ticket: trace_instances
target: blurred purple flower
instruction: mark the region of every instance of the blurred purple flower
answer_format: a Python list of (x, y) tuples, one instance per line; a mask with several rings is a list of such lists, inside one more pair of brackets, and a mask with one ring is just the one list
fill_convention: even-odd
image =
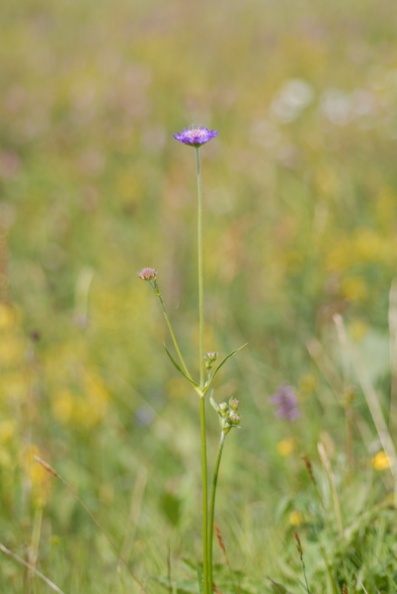
[(279, 388), (275, 394), (270, 397), (270, 402), (276, 406), (276, 414), (278, 418), (291, 422), (296, 420), (300, 415), (297, 396), (293, 387), (286, 385)]
[(197, 148), (206, 143), (218, 135), (218, 131), (214, 130), (210, 130), (205, 127), (200, 127), (196, 128), (186, 129), (181, 132), (174, 134), (173, 137), (178, 141), (183, 143)]

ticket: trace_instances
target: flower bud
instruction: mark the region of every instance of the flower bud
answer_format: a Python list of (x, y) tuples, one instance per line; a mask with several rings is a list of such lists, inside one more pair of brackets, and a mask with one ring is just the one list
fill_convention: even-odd
[(229, 407), (227, 403), (225, 402), (223, 402), (219, 404), (219, 409), (218, 411), (220, 415), (222, 418), (226, 418), (228, 416), (229, 412)]
[(237, 427), (240, 425), (241, 421), (241, 416), (238, 414), (234, 412), (233, 412), (229, 414), (228, 418), (228, 422), (231, 427)]
[(149, 267), (144, 267), (141, 271), (137, 273), (139, 278), (140, 278), (145, 281), (152, 281), (156, 279), (157, 274), (157, 270), (153, 268)]
[(239, 407), (239, 400), (235, 398), (230, 398), (229, 401), (229, 406), (232, 411), (237, 411)]
[(207, 370), (210, 370), (211, 369), (213, 364), (216, 360), (218, 356), (218, 353), (216, 352), (208, 352), (203, 355), (205, 362), (205, 366)]

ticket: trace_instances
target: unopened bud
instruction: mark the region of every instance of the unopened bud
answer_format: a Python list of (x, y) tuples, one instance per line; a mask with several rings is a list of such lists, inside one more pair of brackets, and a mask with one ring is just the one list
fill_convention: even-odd
[(228, 416), (229, 411), (229, 407), (227, 403), (225, 402), (223, 402), (219, 404), (219, 411), (218, 411), (221, 417), (223, 418), (227, 416)]
[(238, 414), (234, 412), (233, 412), (229, 414), (228, 419), (230, 426), (235, 427), (239, 426), (241, 421), (241, 416)]
[(205, 365), (207, 370), (209, 370), (211, 369), (213, 364), (216, 360), (218, 356), (218, 353), (216, 352), (208, 352), (204, 354)]
[(233, 411), (237, 411), (239, 407), (239, 400), (235, 398), (230, 398), (229, 401), (229, 406)]
[(146, 281), (151, 281), (156, 279), (157, 274), (157, 270), (153, 268), (147, 267), (141, 270), (141, 271), (137, 273), (139, 278)]

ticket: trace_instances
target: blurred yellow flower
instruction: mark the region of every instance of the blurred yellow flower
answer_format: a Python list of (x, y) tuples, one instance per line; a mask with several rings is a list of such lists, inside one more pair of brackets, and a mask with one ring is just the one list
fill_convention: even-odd
[(349, 324), (348, 330), (350, 335), (353, 340), (358, 341), (362, 340), (368, 333), (368, 326), (366, 322), (362, 320), (356, 320)]
[(69, 390), (63, 389), (53, 397), (51, 405), (53, 413), (56, 419), (63, 423), (68, 423), (70, 420), (72, 415), (74, 398), (73, 395)]
[(316, 378), (313, 374), (309, 373), (306, 373), (308, 374), (303, 375), (300, 379), (298, 391), (300, 395), (309, 395), (312, 393), (316, 386), (317, 380), (316, 382)]
[(79, 399), (76, 398), (73, 405), (73, 421), (79, 426), (85, 429), (90, 429), (94, 427), (103, 417), (103, 412), (100, 408), (96, 408), (92, 403), (80, 397)]
[(73, 391), (68, 388), (63, 388), (54, 394), (51, 405), (54, 417), (59, 421), (65, 424), (71, 424), (75, 423), (81, 427), (88, 429), (96, 425), (106, 415), (108, 406), (109, 394), (99, 376), (95, 371), (82, 368), (82, 377), (79, 378), (81, 385), (77, 389)]
[(351, 254), (352, 251), (351, 244), (346, 238), (342, 237), (335, 237), (332, 246), (329, 251), (327, 255), (326, 265), (326, 269), (331, 272), (342, 272), (348, 269), (352, 261)]
[(30, 484), (33, 499), (37, 505), (46, 500), (51, 486), (52, 480), (51, 474), (40, 464), (35, 461), (35, 456), (42, 457), (42, 455), (38, 446), (31, 444), (22, 451), (22, 465), (26, 477)]
[(11, 328), (15, 325), (16, 321), (16, 316), (14, 310), (10, 307), (0, 302), (0, 329), (3, 331)]
[(362, 228), (358, 230), (354, 240), (354, 249), (356, 256), (356, 260), (359, 262), (380, 262), (383, 260), (384, 248), (384, 241), (382, 237), (372, 229), (366, 228)]
[(14, 420), (10, 419), (6, 419), (1, 422), (0, 423), (0, 444), (5, 444), (9, 442), (10, 442), (16, 431), (16, 426)]
[(109, 398), (109, 394), (100, 376), (92, 369), (84, 369), (84, 385), (89, 402), (90, 401), (91, 405), (95, 407), (97, 411), (98, 418), (104, 417), (107, 411), (108, 402)]
[(5, 373), (1, 375), (0, 380), (0, 401), (2, 395), (5, 400), (21, 399), (25, 397), (28, 393), (29, 387), (29, 380), (26, 374), (18, 373), (16, 368), (16, 370)]
[(394, 224), (391, 222), (395, 220), (395, 213), (396, 209), (397, 197), (395, 192), (390, 186), (386, 186), (381, 188), (374, 202), (376, 209), (377, 218), (380, 224), (387, 225)]
[(357, 277), (349, 277), (343, 280), (342, 285), (342, 292), (344, 296), (350, 301), (358, 301), (362, 300), (366, 298), (368, 292), (367, 285), (363, 278), (355, 276)]
[(289, 515), (289, 524), (293, 526), (299, 526), (303, 523), (304, 519), (304, 517), (302, 513), (298, 511), (294, 510)]
[(14, 464), (9, 451), (9, 448), (6, 448), (0, 447), (0, 467), (2, 467), (6, 469), (10, 469), (14, 467)]
[(287, 456), (291, 455), (295, 448), (295, 440), (292, 438), (288, 438), (281, 440), (277, 445), (277, 450), (280, 455), (284, 457), (289, 457)]
[(384, 450), (382, 450), (376, 454), (371, 460), (371, 465), (375, 470), (379, 471), (383, 471), (388, 469), (391, 467), (392, 463), (388, 456)]
[(19, 338), (13, 334), (6, 337), (0, 344), (0, 365), (5, 366), (19, 365), (23, 362), (23, 358), (25, 353), (25, 347), (23, 341)]

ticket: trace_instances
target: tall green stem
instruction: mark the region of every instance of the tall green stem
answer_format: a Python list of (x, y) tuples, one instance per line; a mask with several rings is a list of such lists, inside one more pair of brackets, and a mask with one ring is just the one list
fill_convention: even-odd
[[(200, 147), (196, 147), (197, 183), (197, 193), (198, 197), (197, 208), (197, 243), (198, 265), (198, 296), (199, 318), (199, 359), (200, 381), (200, 390), (203, 391), (205, 378), (204, 357), (204, 305), (203, 258), (203, 243), (202, 239), (203, 231), (203, 226), (202, 222), (203, 216), (202, 186), (201, 173)], [(210, 582), (209, 556), (208, 545), (208, 476), (207, 455), (206, 432), (206, 424), (205, 395), (203, 392), (200, 397), (200, 424), (201, 446), (202, 493), (202, 527), (204, 594), (212, 594), (212, 582)]]
[(196, 147), (197, 181), (198, 202), (197, 206), (198, 210), (197, 227), (197, 238), (198, 260), (198, 289), (199, 311), (199, 358), (200, 380), (200, 387), (203, 387), (204, 383), (204, 375), (205, 371), (204, 364), (204, 301), (203, 260), (203, 242), (202, 238), (203, 234), (203, 210), (202, 189), (201, 170), (200, 147)]
[(215, 504), (217, 486), (220, 464), (222, 456), (226, 433), (222, 429), (218, 450), (217, 457), (214, 470), (209, 515), (208, 542), (208, 564), (209, 576), (208, 581), (212, 586), (213, 580), (212, 574), (213, 562), (213, 540), (214, 526)]
[(203, 572), (204, 594), (212, 594), (212, 584), (209, 580), (212, 572), (209, 567), (208, 533), (208, 483), (207, 460), (206, 433), (206, 413), (205, 409), (206, 401), (204, 396), (200, 396), (200, 424), (201, 446), (201, 457), (202, 479), (202, 535), (203, 557)]

